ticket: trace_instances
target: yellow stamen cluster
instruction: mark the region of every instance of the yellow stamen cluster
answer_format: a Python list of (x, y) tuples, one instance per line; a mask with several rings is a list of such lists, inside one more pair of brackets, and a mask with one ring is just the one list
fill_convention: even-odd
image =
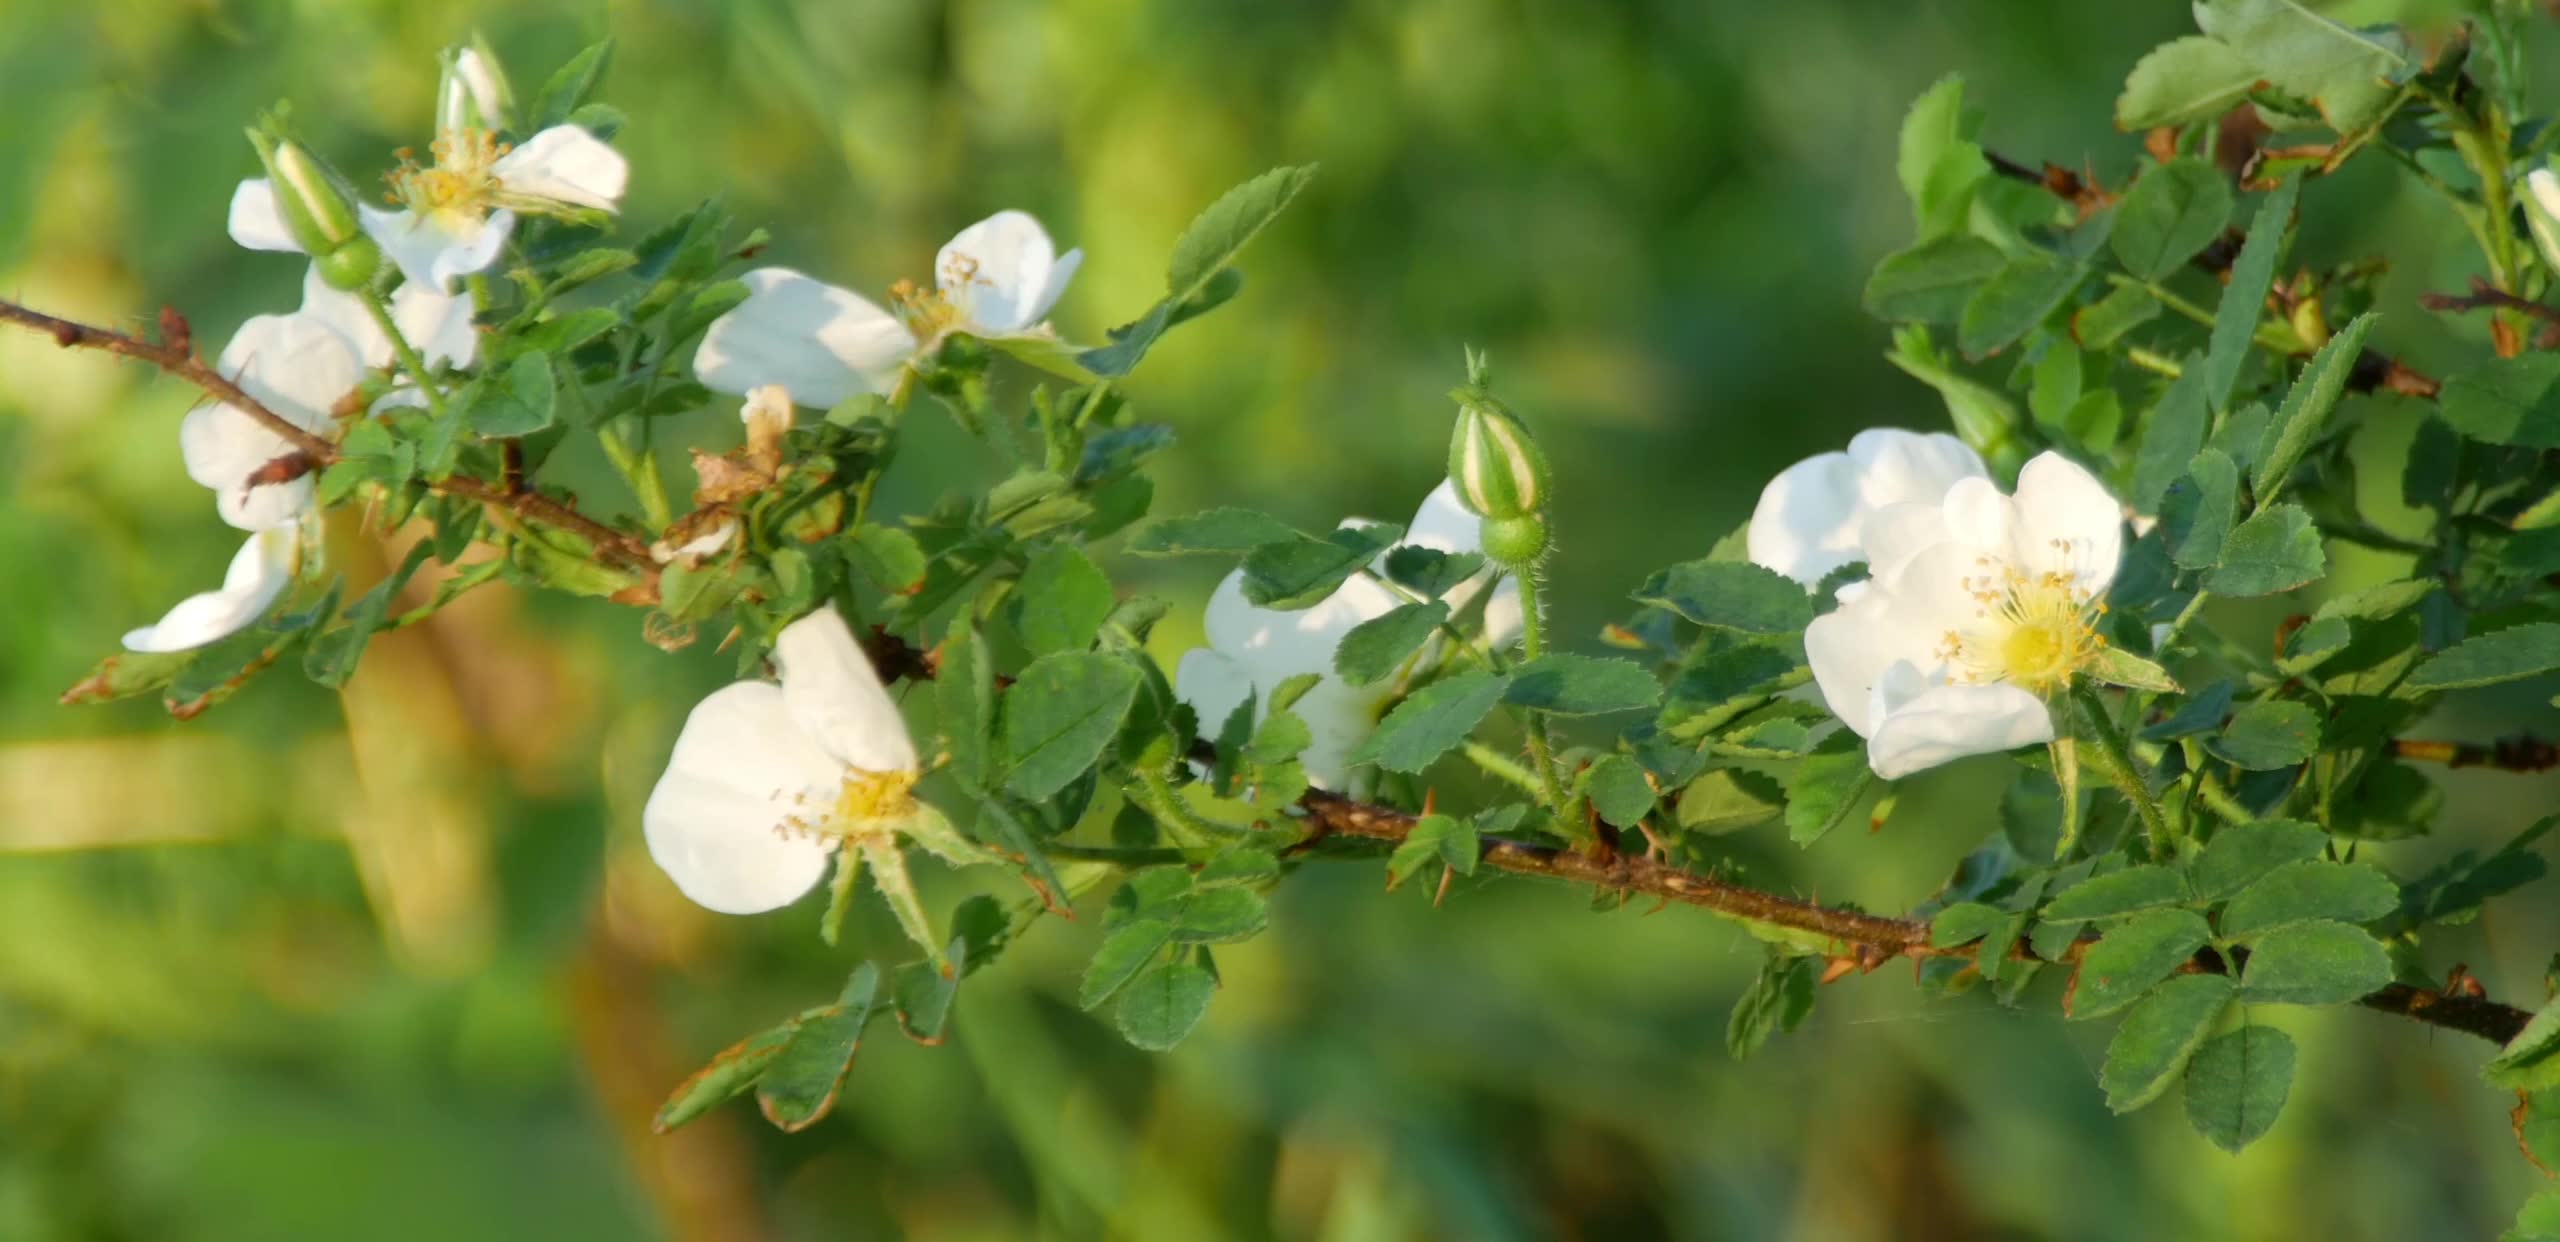
[(961, 318), (958, 307), (938, 289), (925, 287), (914, 281), (901, 279), (890, 287), (889, 294), (894, 312), (920, 340), (932, 340), (957, 324)]
[(904, 820), (915, 812), (917, 804), (912, 792), (920, 774), (914, 771), (873, 772), (848, 767), (834, 804), (814, 819), (795, 815), (781, 820), (780, 833), (846, 839), (875, 835), (880, 826)]
[(392, 190), (385, 196), (394, 203), (421, 214), (462, 213), (476, 219), (488, 213), (503, 187), (493, 171), (494, 162), (512, 148), (486, 129), (466, 129), (440, 134), (432, 146), (433, 164), (423, 167), (416, 164), (410, 150), (400, 150), (401, 167), (386, 175)]
[(1946, 632), (1936, 654), (1954, 668), (1956, 679), (1970, 683), (2007, 682), (2039, 695), (2050, 695), (2066, 688), (2072, 676), (2094, 659), (2106, 644), (2093, 625), (2106, 610), (2066, 572), (2027, 573), (1986, 556), (1978, 562), (1984, 572), (1963, 580), (1962, 587), (1978, 602), (1978, 624), (1968, 633)]

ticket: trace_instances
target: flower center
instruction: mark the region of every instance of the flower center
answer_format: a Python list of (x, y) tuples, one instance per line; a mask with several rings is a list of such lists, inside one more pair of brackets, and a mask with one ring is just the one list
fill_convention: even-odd
[(392, 187), (391, 200), (419, 214), (448, 214), (476, 221), (489, 213), (503, 187), (493, 170), (494, 162), (510, 149), (489, 130), (473, 128), (439, 134), (432, 147), (433, 164), (420, 168), (407, 150), (400, 152), (401, 168), (387, 175)]
[(927, 288), (911, 280), (900, 280), (890, 287), (889, 294), (896, 313), (919, 340), (933, 341), (958, 324), (961, 318), (959, 308), (938, 288)]
[(1947, 632), (1938, 654), (1955, 668), (1957, 680), (1975, 683), (2007, 682), (2043, 696), (2064, 689), (2072, 676), (2096, 657), (2105, 644), (2092, 623), (2106, 609), (2064, 572), (2029, 575), (1985, 558), (1983, 575), (1965, 579), (1962, 586), (1980, 603), (1980, 623), (1971, 632)]
[(914, 812), (916, 804), (912, 791), (919, 774), (913, 771), (871, 772), (848, 767), (833, 813), (833, 827), (842, 835), (857, 835), (867, 826), (881, 822), (904, 819)]

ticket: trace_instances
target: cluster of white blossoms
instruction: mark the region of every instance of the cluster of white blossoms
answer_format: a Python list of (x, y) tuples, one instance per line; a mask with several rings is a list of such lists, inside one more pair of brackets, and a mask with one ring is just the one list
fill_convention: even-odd
[[(407, 168), (393, 178), (406, 209), (389, 213), (362, 206), (349, 219), (342, 189), (298, 147), (257, 137), (270, 177), (242, 182), (230, 202), (229, 233), (244, 248), (311, 255), (300, 307), (291, 314), (255, 316), (242, 325), (217, 360), (217, 369), (271, 411), (315, 436), (332, 436), (338, 409), (371, 370), (395, 364), (395, 342), (371, 305), (371, 246), (392, 257), (405, 279), (386, 299), (387, 319), (430, 367), (469, 368), (477, 353), (470, 298), (453, 294), (449, 282), (493, 264), (512, 228), (515, 209), (611, 211), (628, 177), (621, 155), (573, 125), (546, 129), (518, 149), (504, 150), (492, 135), (508, 110), (505, 82), (486, 59), (467, 47), (447, 54), (434, 169)], [(219, 404), (191, 410), (180, 427), (181, 451), (189, 477), (212, 490), (222, 520), (250, 533), (218, 589), (184, 599), (156, 624), (128, 632), (123, 645), (138, 652), (178, 652), (214, 643), (255, 623), (280, 599), (318, 543), (309, 467), (277, 469), (295, 459), (294, 443), (238, 408)], [(414, 403), (416, 392), (393, 391), (383, 401)]]
[[(1251, 696), (1257, 721), (1268, 714), (1271, 694), (1283, 682), (1306, 673), (1320, 679), (1290, 710), (1308, 725), (1312, 740), (1300, 758), (1311, 783), (1339, 792), (1350, 778), (1351, 757), (1376, 724), (1383, 709), (1404, 687), (1392, 677), (1357, 686), (1344, 681), (1335, 670), (1335, 656), (1345, 636), (1359, 624), (1386, 615), (1407, 601), (1369, 577), (1352, 577), (1323, 601), (1302, 610), (1282, 611), (1253, 606), (1245, 596), (1242, 570), (1228, 574), (1210, 598), (1203, 620), (1208, 646), (1187, 651), (1176, 667), (1176, 695), (1193, 708), (1203, 731), (1213, 733)], [(1418, 507), (1402, 543), (1452, 554), (1481, 552), (1481, 520), (1461, 507), (1454, 485), (1445, 481)], [(1463, 610), (1490, 585), (1495, 593), (1484, 602), (1483, 640), (1498, 649), (1517, 641), (1524, 625), (1518, 585), (1488, 567), (1442, 596), (1454, 614)], [(1429, 668), (1439, 650), (1436, 639), (1416, 667)], [(1383, 574), (1384, 553), (1374, 567)]]
[(2090, 472), (2056, 453), (2043, 453), (2022, 467), (2014, 496), (2001, 493), (1976, 455), (1952, 437), (1873, 429), (1854, 438), (1847, 452), (1812, 457), (1780, 474), (1764, 489), (1747, 534), (1749, 559), (1813, 588), (1842, 567), (1863, 563), (1867, 576), (1836, 589), (1837, 608), (1816, 619), (1805, 633), (1806, 652), (1819, 693), (1833, 714), (1866, 740), (1870, 768), (1891, 780), (1962, 757), (2050, 741), (2057, 736), (2050, 704), (2104, 649), (2096, 624), (2122, 558), (2122, 506)]

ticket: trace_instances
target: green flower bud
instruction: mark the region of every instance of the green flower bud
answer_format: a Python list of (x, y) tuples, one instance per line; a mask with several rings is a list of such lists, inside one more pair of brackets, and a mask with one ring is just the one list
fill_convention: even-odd
[(2560, 274), (2560, 178), (2549, 166), (2533, 170), (2524, 180), (2522, 187), (2525, 193), (2520, 196), (2527, 221), (2539, 252), (2555, 274)]
[(308, 254), (321, 255), (361, 235), (352, 203), (335, 178), (296, 143), (258, 128), (247, 132), (268, 175), (280, 215), (290, 231)]
[(1537, 513), (1547, 505), (1550, 475), (1548, 462), (1523, 423), (1479, 385), (1471, 384), (1452, 392), (1460, 407), (1449, 452), (1448, 473), (1462, 506), (1486, 519), (1506, 519)]
[(368, 236), (360, 235), (327, 254), (315, 257), (314, 264), (327, 284), (341, 291), (353, 291), (367, 286), (379, 270), (382, 256), (378, 245)]
[(1505, 518), (1486, 518), (1481, 525), (1481, 545), (1487, 558), (1504, 567), (1517, 568), (1534, 564), (1545, 552), (1549, 538), (1549, 527), (1543, 518), (1533, 513)]

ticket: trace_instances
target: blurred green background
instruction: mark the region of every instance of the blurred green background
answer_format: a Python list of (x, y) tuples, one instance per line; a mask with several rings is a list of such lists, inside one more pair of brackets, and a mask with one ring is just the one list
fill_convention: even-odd
[[(52, 700), (129, 627), (215, 580), (234, 543), (180, 469), (173, 431), (190, 393), (21, 337), (0, 342), (0, 1239), (541, 1238), (2485, 1238), (2535, 1183), (2469, 1040), (2358, 1012), (2277, 1015), (2304, 1048), (2295, 1092), (2272, 1136), (2235, 1159), (2206, 1147), (2170, 1103), (2117, 1120), (2095, 1084), (2106, 1031), (1973, 998), (1927, 1003), (1898, 969), (1829, 986), (1807, 1028), (1738, 1066), (1721, 1049), (1725, 1013), (1760, 961), (1743, 934), (1690, 911), (1590, 913), (1586, 894), (1521, 882), (1381, 896), (1375, 869), (1339, 867), (1287, 885), (1268, 936), (1220, 958), (1228, 986), (1178, 1053), (1139, 1055), (1072, 1002), (1095, 920), (1048, 924), (961, 991), (954, 1039), (933, 1050), (876, 1035), (831, 1121), (785, 1138), (736, 1105), (670, 1140), (644, 1129), (664, 1090), (718, 1046), (832, 994), (851, 960), (815, 943), (810, 909), (739, 921), (684, 905), (639, 852), (637, 811), (685, 709), (731, 667), (706, 649), (660, 655), (627, 611), (480, 595), (434, 625), (382, 639), (343, 700), (281, 676), (189, 725), (143, 703), (69, 711)], [(2126, 68), (2188, 24), (2184, 5), (1554, 0), (953, 0), (446, 0), (8, 0), (0, 20), (0, 287), (48, 310), (131, 324), (175, 303), (211, 350), (242, 317), (294, 303), (297, 264), (233, 248), (221, 229), (230, 186), (254, 167), (239, 127), (283, 97), (321, 148), (354, 170), (425, 138), (436, 48), (483, 29), (525, 92), (596, 35), (620, 40), (606, 97), (630, 113), (633, 233), (711, 193), (775, 232), (772, 258), (869, 291), (924, 272), (943, 237), (1000, 206), (1029, 207), (1089, 259), (1056, 322), (1085, 339), (1145, 308), (1181, 225), (1223, 187), (1275, 163), (1321, 161), (1318, 185), (1248, 256), (1245, 296), (1156, 351), (1129, 396), (1182, 435), (1160, 469), (1160, 510), (1246, 502), (1319, 527), (1348, 511), (1400, 517), (1437, 478), (1462, 342), (1485, 347), (1558, 466), (1563, 630), (1583, 644), (1646, 569), (1702, 551), (1745, 517), (1766, 475), (1867, 425), (1939, 426), (1935, 398), (1881, 361), (1886, 333), (1856, 307), (1868, 266), (1909, 237), (1892, 145), (1904, 103), (1944, 72), (1966, 74), (1994, 150), (2124, 175), (2136, 148), (2107, 121)], [(1905, 909), (1991, 828), (1978, 769), (1914, 781), (1890, 827), (1795, 850), (1774, 827), (1727, 840), (1749, 875), (1823, 898)], [(2398, 284), (2459, 284), (2459, 231), (2427, 202), (2367, 168), (2315, 215), (2311, 245), (2391, 254)], [(2560, 794), (2540, 778), (2453, 774), (2440, 836), (2380, 851), (2397, 870), (2499, 841)], [(2538, 996), (2548, 915), (2506, 911), (2455, 949), (2500, 997)], [(2549, 717), (2533, 695), (2429, 722), (2439, 736), (2487, 738)], [(1117, 563), (1126, 583), (1196, 603), (1212, 584), (1201, 572)], [(854, 951), (904, 953), (875, 909)], [(2460, 349), (2411, 329), (2402, 349)]]

